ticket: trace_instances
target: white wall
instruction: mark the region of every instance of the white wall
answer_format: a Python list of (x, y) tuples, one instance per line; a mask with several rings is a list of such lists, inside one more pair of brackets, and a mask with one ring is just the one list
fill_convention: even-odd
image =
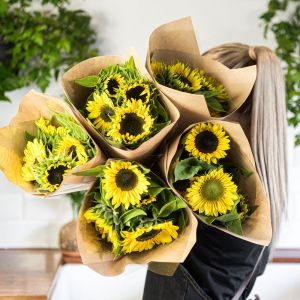
[[(265, 9), (268, 1), (264, 0), (212, 0), (208, 1), (200, 0), (165, 0), (161, 1), (155, 0), (150, 1), (132, 0), (105, 0), (97, 1), (87, 0), (83, 1), (73, 0), (71, 7), (86, 9), (92, 16), (94, 25), (99, 34), (99, 47), (102, 54), (123, 54), (131, 47), (135, 48), (144, 61), (148, 38), (152, 30), (158, 26), (169, 21), (186, 16), (192, 16), (200, 46), (201, 51), (225, 42), (241, 42), (256, 45), (262, 44), (272, 46), (272, 43), (264, 40), (258, 18)], [(26, 195), (18, 188), (9, 183), (1, 173), (0, 178), (0, 247), (56, 247), (59, 227), (66, 222), (71, 219), (71, 208), (67, 199), (38, 200)], [(283, 231), (280, 242), (280, 247), (300, 247), (300, 240), (297, 228), (299, 228), (300, 222), (297, 212), (300, 208), (297, 198), (300, 191), (299, 181), (300, 177), (300, 149), (293, 150), (291, 133), (289, 154), (291, 186), (290, 191), (290, 221)], [(0, 118), (0, 127), (5, 126), (16, 112), (19, 103), (24, 94), (32, 88), (32, 86), (8, 94), (13, 100), (13, 104), (1, 103)], [(62, 95), (62, 91), (58, 83), (53, 83), (47, 92), (56, 96)]]

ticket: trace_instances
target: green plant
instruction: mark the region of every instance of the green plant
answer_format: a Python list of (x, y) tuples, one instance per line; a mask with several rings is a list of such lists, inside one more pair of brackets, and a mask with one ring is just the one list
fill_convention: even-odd
[(73, 217), (76, 218), (78, 214), (84, 198), (86, 193), (86, 191), (78, 191), (80, 192), (75, 192), (67, 194), (68, 197), (70, 198), (73, 212)]
[[(67, 9), (68, 0), (41, 0), (41, 4), (42, 10), (32, 10), (33, 0), (0, 0), (0, 22), (1, 26), (0, 39), (0, 46), (4, 47), (7, 53), (5, 59), (0, 60), (0, 100), (9, 100), (5, 93), (28, 85), (34, 82), (43, 92), (48, 87), (52, 78), (58, 79), (60, 72), (68, 68), (74, 64), (89, 57), (97, 55), (97, 51), (93, 46), (96, 39), (96, 34), (90, 23), (91, 17), (82, 10), (71, 10)], [(47, 4), (47, 11), (44, 6)]]
[[(289, 113), (288, 118), (289, 125), (296, 127), (300, 122), (300, 0), (270, 0), (268, 4), (268, 10), (259, 17), (263, 20), (265, 37), (267, 37), (267, 33), (271, 31), (274, 35), (277, 44), (275, 52), (283, 62), (286, 85), (286, 94), (287, 108)], [(295, 145), (300, 145), (300, 134), (295, 135)]]

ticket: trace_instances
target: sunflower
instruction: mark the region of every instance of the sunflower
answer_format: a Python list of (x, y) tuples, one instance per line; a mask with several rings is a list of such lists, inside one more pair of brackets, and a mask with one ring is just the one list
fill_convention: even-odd
[(22, 178), (26, 181), (34, 181), (35, 179), (34, 171), (33, 170), (33, 165), (28, 163), (26, 163), (22, 166), (21, 170), (21, 174)]
[(128, 101), (124, 107), (118, 107), (115, 112), (115, 116), (113, 117), (111, 129), (107, 132), (107, 136), (111, 137), (113, 141), (126, 145), (130, 145), (135, 144), (143, 140), (151, 134), (151, 130), (153, 126), (154, 120), (151, 116), (149, 112), (149, 107), (143, 104), (141, 100), (136, 101)]
[(230, 150), (230, 141), (229, 137), (226, 133), (222, 126), (218, 124), (208, 123), (203, 122), (197, 125), (191, 129), (188, 133), (186, 137), (185, 144), (185, 148), (191, 155), (208, 163), (217, 163), (217, 160), (226, 157), (227, 153), (226, 150)]
[(104, 90), (108, 96), (113, 97), (117, 95), (118, 90), (122, 89), (123, 85), (124, 85), (124, 81), (123, 77), (119, 74), (112, 74), (108, 76), (104, 82)]
[(87, 162), (88, 160), (88, 156), (85, 150), (85, 147), (76, 139), (70, 136), (65, 136), (59, 141), (57, 146), (54, 150), (54, 154), (57, 155), (67, 156), (70, 155), (77, 163), (77, 165), (81, 165)]
[(143, 104), (149, 102), (151, 94), (150, 86), (149, 83), (146, 83), (141, 80), (140, 81), (131, 83), (125, 84), (122, 90), (123, 99), (126, 103), (127, 100), (141, 100)]
[(89, 208), (84, 214), (85, 220), (86, 218), (87, 223), (95, 223), (95, 226), (97, 230), (100, 234), (102, 239), (106, 239), (107, 241), (112, 243), (113, 247), (113, 250), (117, 249), (120, 244), (119, 238), (117, 233), (118, 232), (113, 229), (113, 226), (108, 224), (105, 219), (100, 216), (95, 212), (94, 208)]
[(23, 160), (26, 164), (30, 164), (33, 165), (34, 163), (42, 161), (46, 156), (46, 150), (44, 145), (41, 141), (36, 138), (31, 142), (32, 141), (28, 141), (24, 150), (24, 156)]
[(158, 224), (151, 226), (139, 228), (132, 232), (128, 231), (122, 231), (121, 235), (123, 239), (122, 244), (124, 253), (139, 252), (152, 249), (155, 245), (172, 243), (171, 242), (178, 237), (178, 233), (179, 227), (174, 225), (171, 220), (167, 222)]
[(34, 123), (36, 124), (36, 125), (41, 132), (47, 135), (52, 136), (59, 135), (57, 136), (62, 136), (67, 135), (68, 131), (66, 128), (61, 126), (57, 127), (51, 124), (51, 121), (42, 117)]
[(205, 74), (204, 73), (202, 70), (202, 81), (203, 89), (206, 90), (213, 91), (217, 91), (221, 92), (217, 94), (216, 97), (220, 99), (225, 101), (229, 100), (229, 96), (225, 89), (225, 87), (218, 81), (214, 78)]
[(241, 221), (242, 220), (244, 220), (247, 216), (249, 212), (249, 206), (244, 195), (240, 194), (239, 193), (240, 200), (237, 206), (238, 211), (240, 214)]
[(44, 119), (42, 116), (40, 119), (35, 122), (36, 126), (44, 133), (50, 135), (55, 135), (56, 133), (56, 127), (52, 125), (51, 124), (50, 120)]
[(138, 207), (145, 206), (150, 204), (156, 201), (157, 200), (154, 196), (150, 196), (144, 199), (138, 204), (135, 206)]
[(213, 216), (217, 217), (219, 215), (225, 214), (233, 208), (235, 202), (238, 198), (237, 191), (237, 187), (232, 180), (232, 178), (229, 174), (225, 173), (222, 168), (217, 170), (212, 170), (207, 174), (202, 176), (196, 177), (192, 184), (190, 188), (188, 188), (185, 197), (190, 205), (194, 211), (199, 211), (199, 213), (203, 213), (207, 216)]
[(111, 161), (104, 171), (104, 174), (102, 182), (103, 184), (103, 189), (105, 192), (105, 196), (109, 201), (111, 198), (112, 205), (116, 208), (123, 204), (127, 210), (130, 205), (135, 205), (140, 204), (141, 196), (144, 193), (146, 193), (150, 184), (145, 175), (140, 170), (137, 165), (130, 162), (122, 161)]
[(114, 105), (112, 101), (107, 95), (106, 93), (99, 94), (99, 93), (94, 92), (93, 95), (93, 100), (87, 102), (86, 109), (89, 113), (88, 118), (91, 119), (96, 128), (101, 130), (103, 132), (111, 128), (111, 117), (115, 114), (115, 110)]
[(39, 164), (33, 166), (33, 171), (35, 176), (35, 180), (39, 186), (39, 190), (44, 191), (54, 192), (59, 186), (69, 171), (76, 166), (74, 160), (69, 156), (50, 155), (50, 157), (46, 158)]
[(188, 66), (183, 63), (178, 62), (178, 63), (169, 66), (168, 71), (169, 69), (169, 74), (168, 74), (172, 87), (181, 91), (189, 92), (192, 93), (196, 92), (200, 90), (202, 86), (202, 79), (197, 69), (191, 70)]
[(159, 78), (163, 78), (165, 76), (167, 68), (167, 66), (162, 62), (154, 60), (152, 60), (151, 63), (151, 68), (154, 76)]

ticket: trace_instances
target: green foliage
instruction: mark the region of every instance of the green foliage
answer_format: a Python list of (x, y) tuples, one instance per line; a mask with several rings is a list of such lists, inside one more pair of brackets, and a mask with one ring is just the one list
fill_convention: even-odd
[(177, 163), (174, 171), (174, 175), (175, 177), (174, 182), (178, 182), (177, 181), (189, 179), (196, 175), (199, 171), (208, 171), (213, 169), (217, 167), (216, 166), (207, 164), (207, 163), (198, 159), (194, 157), (190, 157), (180, 161)]
[(72, 206), (74, 214), (76, 213), (76, 216), (73, 217), (76, 217), (78, 213), (84, 199), (86, 191), (79, 191), (79, 192), (75, 192), (67, 194), (69, 197), (71, 201)]
[[(300, 122), (300, 4), (299, 0), (270, 0), (268, 6), (268, 10), (260, 16), (264, 23), (265, 38), (268, 32), (272, 32), (277, 43), (276, 52), (278, 56), (284, 63), (284, 69), (286, 85), (287, 107), (290, 114), (288, 120), (291, 126), (296, 127)], [(300, 134), (297, 134), (295, 138), (295, 144), (300, 146)]]
[(96, 36), (96, 32), (90, 26), (91, 17), (82, 10), (68, 10), (66, 7), (69, 1), (65, 0), (41, 0), (41, 5), (47, 5), (47, 10), (32, 10), (32, 0), (0, 0), (0, 22), (1, 26), (0, 41), (6, 48), (6, 59), (0, 60), (0, 100), (9, 100), (5, 93), (28, 85), (34, 82), (44, 92), (48, 86), (52, 78), (58, 79), (60, 72), (65, 70), (76, 63), (89, 57), (97, 55), (97, 51), (93, 46)]

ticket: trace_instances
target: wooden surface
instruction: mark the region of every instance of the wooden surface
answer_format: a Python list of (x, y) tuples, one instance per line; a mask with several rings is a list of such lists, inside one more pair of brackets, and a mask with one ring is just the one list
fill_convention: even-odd
[[(62, 253), (58, 250), (36, 249), (4, 250), (0, 250), (0, 300), (46, 300), (50, 295), (55, 282), (55, 277), (58, 269), (62, 261)], [(300, 263), (300, 249), (276, 249), (272, 262), (283, 263)], [(67, 252), (67, 257), (70, 257), (70, 262), (80, 262), (80, 258), (75, 254), (69, 255)], [(74, 255), (75, 255), (78, 260), (74, 261)], [(65, 260), (66, 264), (69, 260)]]
[(0, 250), (0, 300), (11, 300), (15, 299), (20, 300), (42, 300), (47, 299), (51, 291), (52, 286), (54, 282), (55, 275), (61, 263), (61, 253), (57, 250), (27, 250), (22, 249), (18, 250)]
[(300, 249), (276, 249), (272, 260), (273, 263), (300, 263)]

